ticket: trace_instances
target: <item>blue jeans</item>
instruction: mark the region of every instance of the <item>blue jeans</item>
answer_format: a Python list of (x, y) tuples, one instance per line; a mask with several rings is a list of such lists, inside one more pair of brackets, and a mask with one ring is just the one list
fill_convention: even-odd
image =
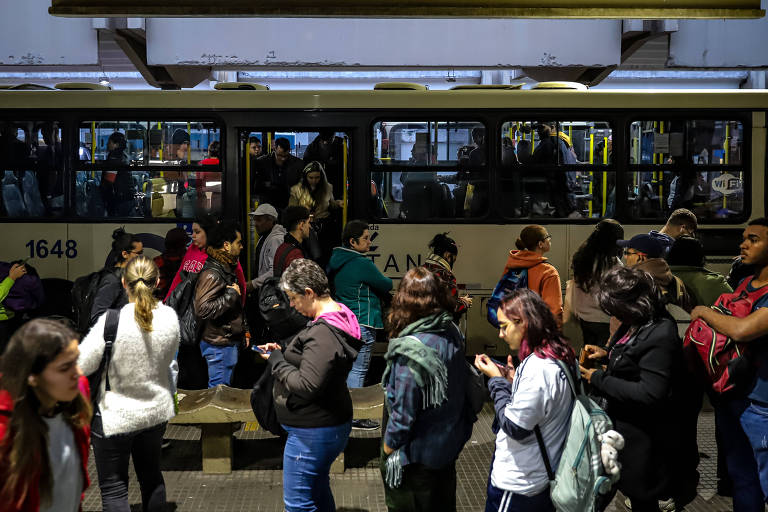
[(331, 464), (346, 446), (351, 429), (351, 421), (337, 426), (310, 428), (300, 428), (283, 425), (288, 434), (283, 456), (283, 488), (285, 508), (287, 512), (335, 512), (335, 502), (330, 488), (329, 475)]
[(376, 329), (365, 326), (360, 326), (361, 332), (361, 339), (363, 344), (355, 360), (347, 378), (347, 384), (348, 388), (360, 388), (364, 386), (365, 379), (370, 363), (372, 353), (373, 345), (376, 339)]
[(213, 345), (201, 340), (200, 345), (200, 350), (207, 363), (208, 369), (208, 387), (211, 388), (221, 384), (230, 385), (233, 370), (237, 362), (238, 354), (238, 349), (237, 345)]
[[(767, 418), (762, 418), (762, 433), (755, 426), (761, 421), (749, 412), (745, 418), (745, 413), (750, 407), (750, 401), (744, 398), (722, 400), (715, 408), (715, 419), (721, 434), (721, 445), (725, 458), (728, 471), (733, 481), (733, 512), (764, 512), (765, 497), (761, 488), (756, 454), (751, 443), (751, 437), (745, 431), (743, 424), (747, 423), (752, 434), (758, 436), (765, 436)], [(766, 452), (764, 447), (761, 455), (765, 459)], [(765, 472), (765, 461), (763, 459), (763, 472)]]
[(751, 401), (750, 405), (745, 409), (740, 418), (741, 425), (750, 442), (757, 465), (759, 480), (765, 502), (768, 503), (768, 407), (757, 402)]

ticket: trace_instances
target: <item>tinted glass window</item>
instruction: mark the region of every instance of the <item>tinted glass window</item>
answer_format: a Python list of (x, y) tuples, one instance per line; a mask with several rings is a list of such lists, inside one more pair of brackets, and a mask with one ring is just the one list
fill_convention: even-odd
[(79, 131), (79, 165), (75, 177), (75, 213), (82, 217), (177, 218), (191, 219), (202, 213), (218, 213), (221, 208), (222, 179), (221, 164), (222, 150), (219, 127), (209, 122), (117, 121), (82, 122)]
[(488, 211), (489, 195), (487, 172), (486, 130), (482, 123), (469, 121), (388, 121), (376, 123), (373, 128), (374, 152), (370, 192), (370, 208), (377, 219), (391, 219), (413, 223), (444, 219), (475, 218), (485, 215)]
[(500, 158), (501, 162), (498, 205), (503, 216), (513, 218), (594, 218), (611, 217), (615, 215), (616, 175), (613, 169), (612, 140), (612, 128), (606, 121), (539, 120), (509, 121), (503, 124), (500, 136)]
[(65, 160), (61, 142), (61, 123), (54, 121), (8, 121), (0, 123), (0, 168), (2, 184), (2, 205), (0, 215), (7, 217), (56, 217), (64, 214), (64, 176)]

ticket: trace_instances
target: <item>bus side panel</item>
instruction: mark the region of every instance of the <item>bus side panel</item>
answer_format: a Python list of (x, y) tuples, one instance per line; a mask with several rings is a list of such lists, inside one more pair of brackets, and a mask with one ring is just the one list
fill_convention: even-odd
[(68, 247), (67, 225), (58, 223), (17, 223), (3, 223), (2, 228), (2, 241), (0, 245), (0, 261), (10, 262), (11, 261), (28, 259), (28, 264), (34, 267), (41, 278), (53, 277), (58, 278), (66, 278), (67, 272), (67, 265), (70, 258), (76, 254), (70, 242)]

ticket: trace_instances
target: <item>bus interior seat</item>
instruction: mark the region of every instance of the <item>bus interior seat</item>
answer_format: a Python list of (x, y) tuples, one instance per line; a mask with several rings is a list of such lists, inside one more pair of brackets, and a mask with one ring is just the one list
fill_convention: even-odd
[(29, 214), (34, 217), (40, 217), (45, 216), (46, 210), (41, 198), (39, 188), (39, 183), (36, 174), (31, 171), (25, 171), (22, 181), (23, 198)]
[(27, 216), (26, 206), (23, 199), (21, 191), (18, 186), (18, 180), (13, 171), (6, 170), (2, 182), (2, 196), (6, 214), (9, 217), (23, 217)]

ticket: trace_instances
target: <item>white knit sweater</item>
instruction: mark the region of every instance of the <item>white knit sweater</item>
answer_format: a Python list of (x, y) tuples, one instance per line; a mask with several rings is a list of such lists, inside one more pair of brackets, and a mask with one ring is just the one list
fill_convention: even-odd
[[(153, 311), (153, 332), (142, 332), (134, 320), (134, 303), (129, 303), (121, 309), (116, 338), (113, 346), (111, 362), (108, 370), (111, 391), (104, 393), (105, 379), (102, 377), (100, 398), (98, 406), (101, 411), (104, 435), (109, 436), (132, 432), (158, 425), (171, 419), (175, 413), (169, 375), (169, 366), (178, 349), (180, 336), (178, 316), (172, 308), (159, 303)], [(106, 313), (101, 316), (81, 343), (78, 363), (84, 374), (89, 375), (97, 370), (104, 352), (105, 343), (103, 334), (106, 317)]]

